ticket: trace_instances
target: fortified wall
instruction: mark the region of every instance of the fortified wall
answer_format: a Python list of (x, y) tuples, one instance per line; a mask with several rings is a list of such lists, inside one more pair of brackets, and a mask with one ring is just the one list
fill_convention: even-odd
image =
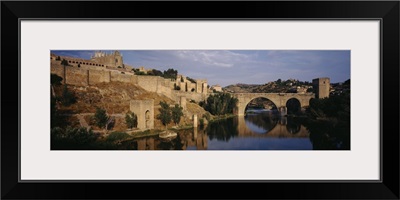
[(176, 81), (157, 76), (139, 75), (135, 75), (134, 73), (125, 71), (120, 71), (116, 69), (107, 69), (106, 67), (98, 66), (94, 66), (82, 61), (81, 67), (77, 67), (77, 60), (74, 64), (70, 59), (71, 66), (62, 66), (60, 61), (53, 59), (51, 61), (51, 72), (63, 78), (63, 82), (67, 84), (81, 86), (86, 86), (99, 83), (120, 82), (136, 84), (148, 91), (164, 95), (176, 102), (180, 102), (180, 97), (184, 97), (188, 100), (193, 100), (197, 102), (204, 100), (207, 96), (207, 84), (205, 80), (199, 81), (199, 83), (191, 83), (189, 88), (193, 88), (194, 91), (175, 90)]

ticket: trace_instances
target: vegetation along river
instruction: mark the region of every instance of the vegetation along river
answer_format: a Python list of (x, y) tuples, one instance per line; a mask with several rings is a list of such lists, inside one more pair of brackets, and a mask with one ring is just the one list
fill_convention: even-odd
[(253, 109), (244, 116), (240, 116), (212, 122), (207, 125), (193, 129), (179, 130), (177, 136), (172, 139), (161, 139), (157, 136), (153, 136), (140, 138), (124, 141), (118, 149), (153, 150), (336, 150), (350, 150), (350, 137), (347, 127), (331, 126), (331, 122), (312, 121), (306, 118), (296, 117), (282, 117), (269, 110), (261, 109)]

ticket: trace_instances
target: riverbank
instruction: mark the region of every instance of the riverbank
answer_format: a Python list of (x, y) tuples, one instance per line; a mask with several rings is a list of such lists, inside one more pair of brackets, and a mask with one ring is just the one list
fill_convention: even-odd
[(215, 116), (214, 118), (209, 121), (210, 122), (214, 122), (226, 119), (232, 118), (237, 116), (239, 115), (233, 114), (225, 114), (227, 115)]

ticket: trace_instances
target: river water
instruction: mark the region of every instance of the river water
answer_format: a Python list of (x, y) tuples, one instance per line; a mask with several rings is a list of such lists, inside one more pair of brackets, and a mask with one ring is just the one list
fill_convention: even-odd
[(129, 149), (146, 150), (350, 150), (350, 135), (349, 131), (350, 127), (331, 126), (330, 123), (308, 122), (310, 120), (287, 117), (282, 117), (271, 111), (265, 110), (254, 110), (246, 115), (213, 122), (203, 127), (199, 127), (194, 129), (180, 130), (177, 137), (169, 140), (161, 139), (157, 136), (147, 137), (127, 141), (122, 145)]

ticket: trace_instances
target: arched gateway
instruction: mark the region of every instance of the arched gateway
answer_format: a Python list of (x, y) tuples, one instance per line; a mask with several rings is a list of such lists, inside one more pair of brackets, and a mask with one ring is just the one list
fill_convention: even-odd
[(293, 98), (297, 99), (300, 103), (301, 108), (303, 108), (309, 106), (310, 99), (315, 98), (315, 94), (311, 93), (302, 94), (296, 93), (235, 93), (231, 94), (236, 98), (239, 99), (235, 109), (235, 114), (242, 115), (246, 114), (245, 113), (245, 109), (247, 105), (252, 100), (258, 98), (265, 98), (270, 100), (275, 104), (277, 108), (281, 113), (282, 115), (286, 115), (287, 111), (286, 104), (288, 100)]

